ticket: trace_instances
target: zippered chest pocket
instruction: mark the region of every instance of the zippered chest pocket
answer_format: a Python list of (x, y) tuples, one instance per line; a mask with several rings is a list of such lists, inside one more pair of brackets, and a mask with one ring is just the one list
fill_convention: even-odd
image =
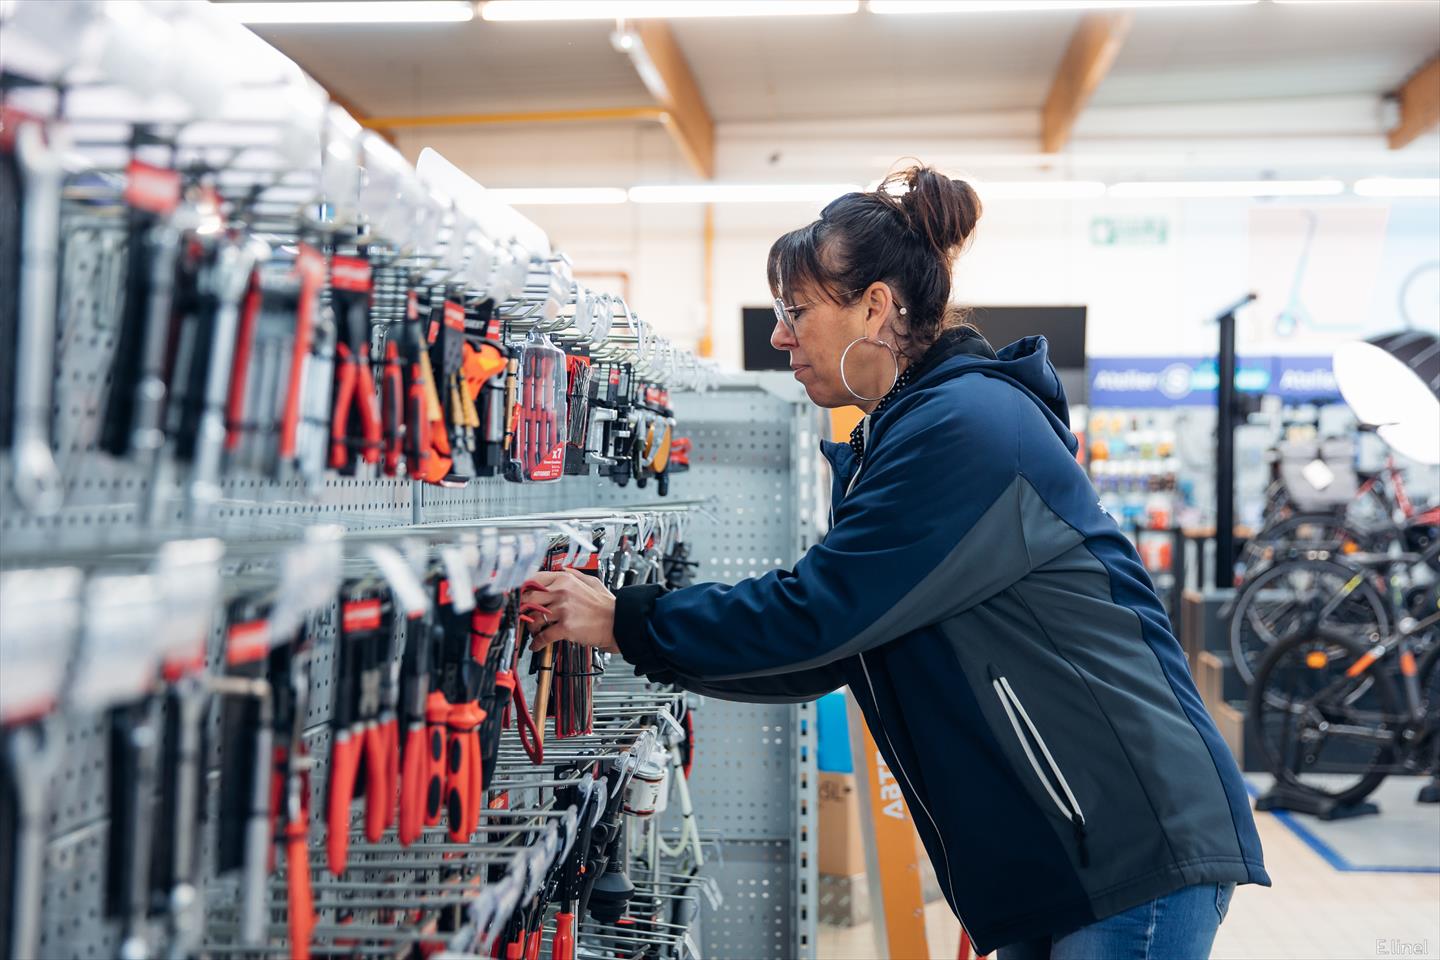
[(1055, 807), (1071, 824), (1078, 850), (1080, 866), (1088, 866), (1088, 849), (1086, 839), (1086, 821), (1084, 812), (1061, 768), (1055, 760), (1044, 739), (1006, 677), (1000, 673), (993, 664), (988, 667), (992, 688), (999, 700), (1014, 734), (1036, 778)]

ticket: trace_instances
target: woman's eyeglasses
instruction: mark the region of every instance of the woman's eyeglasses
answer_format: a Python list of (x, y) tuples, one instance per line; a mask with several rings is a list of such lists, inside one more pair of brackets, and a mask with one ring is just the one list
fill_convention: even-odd
[[(792, 336), (798, 336), (797, 331), (795, 313), (820, 301), (814, 300), (805, 303), (787, 306), (781, 297), (776, 297), (773, 303), (773, 307), (777, 321), (784, 325)], [(862, 287), (839, 294), (840, 297), (849, 296), (866, 289)], [(779, 288), (783, 291), (783, 286)]]

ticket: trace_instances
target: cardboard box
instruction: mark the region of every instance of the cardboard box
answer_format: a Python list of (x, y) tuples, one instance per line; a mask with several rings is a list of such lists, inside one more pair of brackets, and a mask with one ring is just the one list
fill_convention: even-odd
[(854, 775), (850, 773), (820, 772), (818, 786), (818, 870), (822, 874), (848, 877), (866, 872), (864, 849), (860, 829), (859, 804)]

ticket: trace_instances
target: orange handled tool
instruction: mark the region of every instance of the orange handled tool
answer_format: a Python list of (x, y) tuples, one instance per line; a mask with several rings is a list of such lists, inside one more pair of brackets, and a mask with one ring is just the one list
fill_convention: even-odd
[(424, 824), (430, 826), (439, 825), (444, 808), (447, 759), (447, 721), (451, 706), (441, 691), (433, 691), (427, 697), (425, 714), (426, 724), (426, 758), (423, 793), (425, 806)]
[(400, 778), (398, 835), (402, 844), (408, 845), (420, 836), (426, 818), (427, 804), (426, 798), (430, 765), (427, 735), (426, 707), (430, 692), (434, 626), (429, 618), (418, 618), (407, 621), (407, 640), (401, 666), (401, 687), (404, 726), (403, 765)]
[(307, 834), (305, 820), (291, 822), (285, 827), (286, 845), (286, 863), (289, 927), (291, 956), (297, 960), (309, 960), (312, 934), (315, 924), (314, 906), (309, 869)]
[(556, 918), (556, 923), (552, 941), (551, 956), (553, 960), (575, 960), (574, 921), (574, 913), (557, 913)]
[(402, 439), (407, 427), (405, 393), (401, 368), (399, 344), (391, 337), (386, 340), (383, 361), (382, 425), (384, 449), (384, 474), (393, 477), (398, 475), (402, 454)]
[(446, 720), (449, 734), (446, 746), (446, 808), (450, 839), (458, 844), (468, 841), (478, 825), (479, 809), (483, 798), (481, 764), (478, 730), (486, 715), (474, 701), (468, 701), (451, 707)]
[(389, 626), (380, 598), (351, 595), (342, 603), (341, 630), (335, 700), (332, 723), (333, 737), (327, 817), (327, 852), (329, 869), (337, 875), (342, 874), (347, 864), (350, 813), (362, 756), (366, 756), (367, 778), (367, 837), (371, 832), (372, 813), (377, 822), (383, 810), (387, 774), (377, 725), (380, 676), (376, 648), (378, 635)]

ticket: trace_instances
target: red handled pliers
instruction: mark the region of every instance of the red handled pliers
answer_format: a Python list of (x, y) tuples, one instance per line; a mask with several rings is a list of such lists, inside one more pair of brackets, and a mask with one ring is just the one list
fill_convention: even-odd
[[(380, 457), (382, 434), (380, 415), (376, 408), (377, 393), (369, 358), (369, 308), (371, 277), (369, 262), (363, 258), (335, 256), (331, 264), (332, 301), (337, 331), (336, 364), (329, 467), (352, 474), (357, 463), (351, 448), (359, 447), (359, 459), (374, 464)], [(358, 425), (359, 440), (351, 436)]]

